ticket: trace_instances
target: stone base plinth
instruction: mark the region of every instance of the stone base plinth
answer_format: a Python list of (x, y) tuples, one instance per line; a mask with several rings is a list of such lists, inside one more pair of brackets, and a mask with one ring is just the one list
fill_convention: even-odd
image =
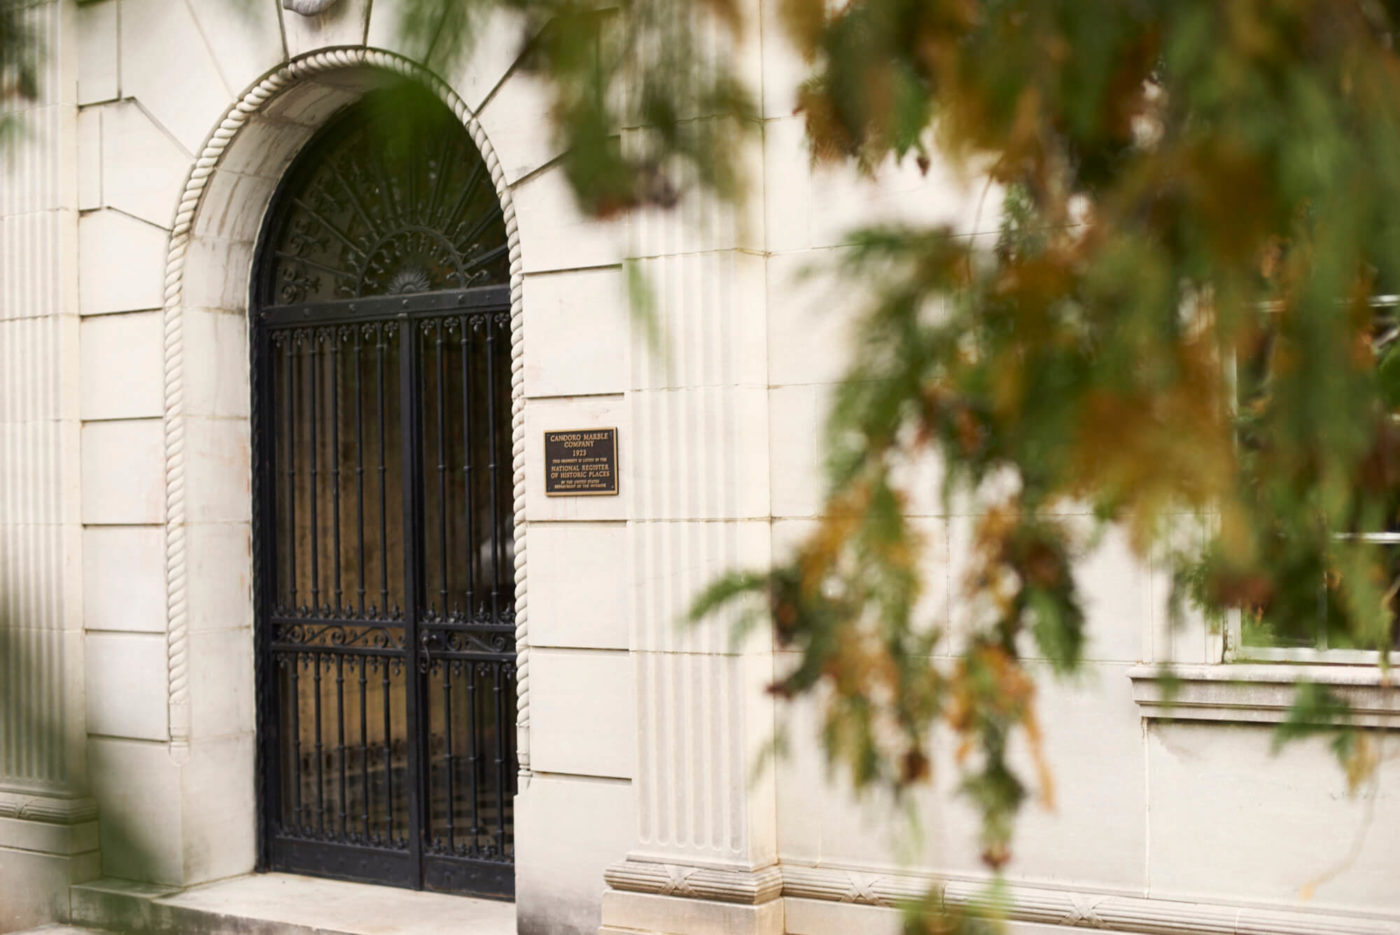
[(737, 904), (681, 897), (618, 891), (604, 893), (600, 935), (726, 935), (783, 935), (785, 930), (783, 900), (776, 898), (757, 904)]
[(95, 807), (90, 799), (0, 792), (0, 922), (0, 934), (69, 918), (69, 886), (97, 877), (101, 872)]

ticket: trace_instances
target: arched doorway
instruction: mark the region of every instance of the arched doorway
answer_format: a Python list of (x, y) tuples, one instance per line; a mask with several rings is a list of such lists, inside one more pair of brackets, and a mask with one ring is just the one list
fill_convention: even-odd
[(274, 869), (502, 897), (513, 893), (513, 798), (515, 791), (515, 643), (511, 465), (510, 310), (506, 227), (485, 165), (464, 128), (440, 102), (409, 87), (373, 92), (332, 120), (297, 159), (272, 203), (259, 244), (252, 314), (260, 791), (264, 864)]

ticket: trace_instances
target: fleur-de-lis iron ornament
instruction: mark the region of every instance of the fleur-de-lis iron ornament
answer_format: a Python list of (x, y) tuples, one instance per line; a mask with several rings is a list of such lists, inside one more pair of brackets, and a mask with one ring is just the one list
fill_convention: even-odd
[(314, 16), (324, 12), (333, 6), (338, 0), (283, 0), (284, 8), (305, 16)]

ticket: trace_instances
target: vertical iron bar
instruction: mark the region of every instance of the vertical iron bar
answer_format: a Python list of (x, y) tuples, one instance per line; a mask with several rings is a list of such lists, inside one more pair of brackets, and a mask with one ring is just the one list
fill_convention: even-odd
[(309, 427), (310, 443), (310, 495), (309, 499), (310, 525), (310, 567), (313, 611), (320, 608), (319, 593), (319, 537), (318, 510), (319, 490), (317, 425), (319, 418), (317, 393), (319, 381), (319, 359), (318, 336), (313, 332), (309, 350), (310, 364), (309, 405), (310, 409)]
[[(287, 373), (291, 373), (292, 332), (267, 330), (260, 315), (252, 321), (255, 359), (252, 370), (257, 387), (252, 414), (253, 436), (261, 447), (253, 453), (253, 464), (261, 467), (254, 477), (264, 482), (253, 494), (260, 523), (252, 530), (255, 554), (262, 564), (254, 566), (255, 625), (254, 634), (257, 692), (257, 774), (264, 797), (261, 803), (259, 855), (259, 869), (271, 869), (276, 835), (295, 830), (296, 822), (282, 822), (285, 806), (300, 807), (284, 784), (289, 765), (294, 776), (299, 768), (288, 746), (285, 703), (280, 700), (286, 690), (285, 671), (280, 665), (287, 657), (273, 650), (274, 629), (270, 615), (287, 599), (286, 612), (295, 614), (295, 596), (284, 596), (283, 575), (295, 585), (295, 562), (288, 565), (287, 544), (281, 536), (283, 508), (295, 500), (295, 491), (289, 482), (287, 504), (278, 495), (281, 460), (294, 465), (295, 457), (290, 437), (294, 422), (290, 382), (279, 389), (277, 380), (285, 368), (278, 355), (288, 358)], [(284, 413), (287, 421), (288, 445), (279, 451)]]
[(385, 844), (393, 847), (393, 816), (394, 812), (392, 793), (392, 745), (391, 692), (390, 666), (391, 657), (386, 656), (383, 660), (381, 684), (384, 734), (383, 750), (386, 821)]
[(507, 778), (505, 747), (505, 720), (502, 688), (503, 674), (503, 663), (495, 662), (493, 687), (496, 715), (496, 741), (495, 746), (497, 825), (497, 855), (503, 859), (505, 855), (505, 785)]
[(336, 678), (337, 698), (337, 756), (339, 771), (339, 807), (340, 835), (343, 840), (347, 835), (347, 789), (344, 699), (344, 674), (343, 669), (345, 656), (337, 653), (336, 658), (337, 674)]
[(440, 318), (436, 320), (435, 339), (437, 378), (437, 465), (439, 496), (438, 508), (440, 587), (440, 616), (445, 619), (449, 614), (448, 599), (447, 482), (447, 458), (445, 448), (446, 437), (445, 422), (445, 398), (447, 377), (444, 360), (443, 343), (444, 320)]
[(400, 341), (400, 420), (402, 443), (404, 594), (406, 721), (408, 744), (408, 774), (406, 781), (411, 878), (420, 887), (422, 883), (422, 848), (425, 823), (422, 797), (424, 750), (429, 731), (420, 703), (421, 683), (416, 677), (419, 647), (419, 617), (422, 601), (421, 557), (423, 550), (421, 492), (423, 478), (420, 357), (418, 336), (406, 312), (399, 315)]
[(363, 840), (366, 844), (370, 839), (370, 789), (368, 765), (369, 750), (367, 732), (367, 668), (369, 656), (361, 656), (358, 682), (360, 694), (360, 735), (362, 822)]
[(464, 524), (467, 559), (466, 588), (466, 606), (468, 619), (475, 614), (476, 551), (473, 508), (471, 405), (472, 398), (469, 335), (471, 331), (469, 316), (463, 316), (461, 320), (461, 352), (464, 467)]
[(492, 623), (500, 621), (499, 603), (501, 526), (499, 512), (498, 455), (495, 394), (495, 337), (491, 318), (487, 317), (486, 355), (487, 359), (487, 397), (489, 448), (488, 474), (490, 485), (490, 495), (492, 558), (492, 584), (491, 591)]
[(295, 827), (299, 832), (303, 827), (303, 804), (301, 799), (302, 767), (300, 752), (300, 719), (299, 668), (301, 654), (295, 651), (292, 655), (291, 676), (291, 721), (293, 774), (294, 778), (292, 790), (293, 821)]
[(472, 856), (476, 856), (479, 850), (480, 819), (479, 814), (478, 767), (480, 756), (477, 726), (477, 698), (475, 665), (468, 660), (465, 665), (468, 699), (467, 707), (469, 718), (467, 735), (468, 745), (469, 788), (471, 799), (470, 851)]
[(259, 327), (261, 316), (251, 317), (250, 352), (253, 404), (250, 412), (253, 510), (252, 515), (253, 566), (255, 726), (254, 765), (258, 836), (255, 870), (267, 870), (270, 865), (270, 845), (278, 824), (273, 817), (281, 814), (281, 797), (276, 778), (283, 772), (281, 751), (274, 745), (279, 741), (272, 714), (279, 709), (275, 702), (273, 656), (269, 651), (269, 609), (278, 603), (279, 576), (276, 570), (279, 547), (276, 519), (280, 497), (278, 490), (280, 468), (276, 459), (278, 427), (276, 409), (269, 404), (278, 397), (273, 390), (275, 344), (265, 328)]
[(316, 796), (318, 816), (317, 827), (319, 833), (324, 834), (325, 825), (324, 777), (322, 730), (321, 675), (322, 655), (318, 652), (312, 654), (314, 669), (314, 721), (316, 736), (314, 747), (316, 759), (317, 792)]
[(365, 613), (365, 552), (363, 417), (361, 377), (361, 335), (359, 326), (351, 326), (354, 337), (354, 375), (356, 438), (356, 482), (357, 504), (358, 554), (358, 608), (361, 618)]
[(382, 323), (378, 326), (377, 357), (378, 410), (378, 439), (379, 443), (378, 458), (380, 521), (381, 609), (383, 617), (388, 618), (389, 611), (387, 533), (386, 466), (385, 397), (384, 360), (386, 348), (388, 323)]
[(332, 382), (330, 389), (331, 401), (331, 460), (333, 484), (332, 489), (333, 522), (334, 582), (335, 606), (339, 615), (342, 611), (342, 559), (340, 545), (340, 498), (341, 460), (339, 442), (339, 407), (340, 385), (339, 339), (337, 329), (331, 328)]
[(454, 764), (452, 728), (451, 681), (452, 660), (444, 659), (442, 663), (443, 667), (442, 692), (443, 698), (445, 745), (445, 759), (446, 829), (448, 849), (449, 853), (455, 853), (454, 819), (455, 801), (453, 768)]
[(296, 391), (296, 356), (294, 333), (289, 333), (286, 350), (287, 410), (287, 441), (285, 454), (287, 463), (288, 489), (287, 511), (288, 515), (288, 542), (290, 597), (289, 609), (295, 612), (297, 605), (296, 599), (298, 572), (296, 556), (296, 539), (297, 535), (296, 518), (296, 421), (298, 397)]

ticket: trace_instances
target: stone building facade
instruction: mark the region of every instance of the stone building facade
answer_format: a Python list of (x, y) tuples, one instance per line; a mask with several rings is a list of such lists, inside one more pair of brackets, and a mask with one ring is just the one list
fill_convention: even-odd
[[(982, 880), (971, 814), (952, 796), (950, 769), (917, 804), (923, 830), (916, 846), (899, 846), (895, 815), (826, 781), (808, 710), (780, 708), (764, 689), (782, 658), (762, 633), (735, 646), (722, 619), (691, 630), (676, 625), (696, 590), (726, 568), (762, 565), (812, 525), (820, 503), (819, 433), (825, 401), (841, 371), (850, 323), (822, 307), (834, 284), (798, 274), (839, 256), (847, 229), (879, 217), (945, 221), (972, 238), (996, 233), (995, 194), (943, 171), (889, 168), (873, 183), (810, 167), (792, 100), (801, 66), (774, 38), (736, 50), (743, 72), (762, 93), (763, 129), (749, 154), (755, 192), (747, 214), (689, 200), (679, 210), (599, 223), (578, 214), (558, 167), (540, 86), (518, 66), (519, 30), (504, 16), (487, 24), (460, 65), (444, 69), (398, 39), (395, 0), (343, 0), (308, 15), (273, 0), (38, 0), (30, 11), (47, 51), (43, 87), (0, 181), (0, 606), (12, 638), (0, 685), (0, 932), (84, 913), (96, 880), (135, 880), (178, 891), (282, 865), (268, 838), (269, 755), (265, 734), (288, 715), (262, 710), (286, 683), (262, 683), (258, 547), (259, 475), (253, 363), (271, 223), (299, 153), (312, 152), (342, 113), (391, 83), (408, 81), (463, 130), (499, 208), (500, 416), (508, 448), (488, 457), (498, 477), (512, 607), (508, 675), (513, 701), (495, 739), (518, 760), (511, 782), (512, 888), (520, 932), (806, 934), (898, 930), (897, 902), (939, 880), (950, 903), (971, 898)], [(1326, 657), (1253, 661), (1204, 624), (1180, 633), (1164, 626), (1164, 581), (1110, 539), (1081, 571), (1090, 598), (1091, 658), (1081, 683), (1045, 687), (1046, 748), (1058, 780), (1057, 808), (1026, 815), (1012, 872), (1013, 931), (1361, 933), (1400, 931), (1397, 780), (1383, 767), (1376, 787), (1354, 797), (1320, 743), (1270, 755), (1270, 725), (1285, 716), (1291, 680), (1303, 670), (1340, 686), (1376, 728), (1393, 728), (1397, 704), (1373, 665)], [(616, 428), (616, 496), (547, 496), (545, 432)], [(957, 587), (976, 506), (946, 511), (930, 470), (917, 520), (928, 541), (929, 608), (958, 629)], [(369, 727), (356, 727), (362, 758), (294, 757), (341, 773), (340, 815), (382, 787), (382, 778), (345, 793), (345, 764), (390, 772), (398, 750), (372, 760)], [(653, 288), (664, 347), (656, 350), (627, 308), (627, 263)], [(752, 768), (782, 718), (799, 743), (770, 770)], [(1156, 671), (1169, 661), (1183, 679), (1175, 708), (1164, 707)], [(776, 6), (763, 0), (752, 14), (768, 23)]]

